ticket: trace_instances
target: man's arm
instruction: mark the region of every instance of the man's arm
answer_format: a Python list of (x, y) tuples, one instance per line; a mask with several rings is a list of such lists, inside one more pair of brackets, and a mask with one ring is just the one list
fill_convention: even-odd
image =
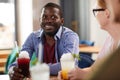
[(61, 70), (61, 65), (59, 61), (58, 63), (52, 64), (51, 63), (49, 64), (48, 65), (50, 69), (50, 74), (53, 75), (57, 75), (60, 70)]

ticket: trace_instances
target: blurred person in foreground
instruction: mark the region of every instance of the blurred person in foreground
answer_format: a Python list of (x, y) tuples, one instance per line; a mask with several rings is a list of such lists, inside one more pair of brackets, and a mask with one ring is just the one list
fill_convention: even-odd
[[(120, 44), (120, 21), (119, 23), (120, 12), (118, 11), (117, 10), (119, 10), (120, 10), (120, 7), (117, 7), (117, 9), (116, 11), (116, 7), (114, 6), (119, 6), (120, 6), (120, 4), (120, 3), (118, 3), (120, 0), (97, 0), (97, 7), (94, 9), (93, 10), (94, 14), (98, 21), (101, 27), (101, 29), (102, 29), (108, 32), (109, 34), (109, 35), (106, 40), (101, 50), (98, 55), (98, 57), (92, 66), (87, 68), (82, 69), (77, 67), (68, 73), (68, 76), (69, 80), (82, 80), (86, 78), (90, 72), (94, 72), (98, 67), (96, 65), (99, 61), (100, 60), (104, 59), (107, 56), (115, 50), (117, 49)], [(62, 76), (60, 71), (59, 73), (58, 78), (60, 80), (62, 80)], [(112, 2), (109, 2), (110, 1)], [(116, 5), (115, 4), (116, 2)]]
[[(47, 63), (50, 69), (50, 75), (57, 75), (59, 70), (61, 69), (60, 62), (60, 57), (65, 53), (74, 53), (78, 54), (79, 52), (79, 38), (77, 34), (71, 30), (63, 26), (64, 21), (63, 16), (62, 10), (60, 6), (54, 3), (47, 3), (42, 9), (40, 19), (41, 24), (40, 25), (40, 30), (34, 32), (30, 34), (30, 35), (27, 39), (22, 47), (21, 51), (27, 51), (29, 53), (30, 59), (35, 51), (36, 58), (37, 57), (41, 57), (41, 60), (37, 59), (43, 63)], [(20, 80), (24, 78), (24, 77), (21, 73), (20, 75), (21, 70), (17, 67), (17, 63), (13, 63), (11, 66), (10, 64), (9, 73), (11, 80)], [(43, 56), (39, 56), (40, 53)], [(43, 47), (38, 47), (41, 45)]]

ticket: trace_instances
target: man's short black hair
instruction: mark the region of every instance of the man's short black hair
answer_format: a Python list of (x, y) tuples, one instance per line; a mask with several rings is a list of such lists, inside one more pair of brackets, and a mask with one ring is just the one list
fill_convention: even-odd
[(60, 13), (60, 16), (62, 19), (63, 15), (63, 14), (61, 6), (55, 3), (49, 2), (51, 3), (47, 3), (44, 7), (43, 5), (43, 8), (51, 7), (58, 8)]

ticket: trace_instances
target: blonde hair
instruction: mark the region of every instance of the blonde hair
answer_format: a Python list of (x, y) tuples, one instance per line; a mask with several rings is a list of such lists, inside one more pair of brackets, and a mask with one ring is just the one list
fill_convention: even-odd
[(106, 4), (104, 0), (97, 0), (97, 4), (101, 7), (105, 9), (106, 9)]

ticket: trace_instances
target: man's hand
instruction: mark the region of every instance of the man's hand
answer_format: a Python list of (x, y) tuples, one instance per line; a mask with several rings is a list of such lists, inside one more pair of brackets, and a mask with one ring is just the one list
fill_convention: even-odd
[(10, 77), (10, 80), (23, 80), (25, 78), (24, 75), (21, 74), (21, 72), (22, 70), (17, 67), (12, 67), (11, 69), (10, 67), (9, 73), (8, 73)]

